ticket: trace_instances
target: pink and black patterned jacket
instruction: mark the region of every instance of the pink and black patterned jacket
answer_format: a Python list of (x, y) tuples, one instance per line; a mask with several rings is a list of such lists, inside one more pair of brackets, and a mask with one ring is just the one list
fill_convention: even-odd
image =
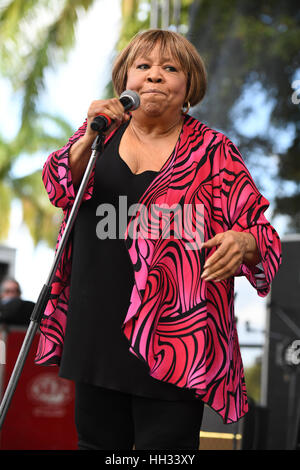
[[(197, 396), (219, 413), (225, 423), (235, 422), (247, 412), (248, 408), (244, 374), (234, 317), (234, 276), (223, 282), (206, 281), (201, 278), (205, 257), (213, 252), (204, 253), (204, 249), (187, 249), (188, 239), (169, 237), (161, 236), (155, 239), (138, 238), (125, 240), (133, 266), (135, 281), (123, 327), (130, 351), (149, 366), (149, 373), (156, 379), (194, 390)], [(228, 230), (249, 232), (255, 236), (261, 259), (260, 264), (251, 268), (243, 263), (235, 275), (245, 275), (260, 297), (266, 296), (281, 262), (281, 244), (277, 233), (263, 214), (270, 204), (258, 191), (235, 145), (223, 134), (208, 127), (187, 114), (176, 148), (138, 202), (149, 208), (151, 204), (186, 205), (197, 208), (199, 203), (204, 209), (200, 222), (196, 220), (196, 211), (192, 211), (191, 217), (202, 233), (202, 240), (206, 241), (218, 233)], [(51, 365), (60, 363), (67, 319), (72, 257), (71, 238), (65, 249), (56, 273), (51, 292), (40, 326), (41, 334), (36, 359), (36, 364)], [(52, 204), (63, 209), (64, 218), (59, 231), (57, 246), (60, 240), (75, 197), (68, 160), (68, 152), (71, 145), (85, 133), (86, 122), (69, 140), (66, 146), (50, 155), (43, 168), (43, 180)], [(92, 173), (82, 203), (93, 196), (93, 183), (94, 173)], [(127, 228), (132, 225), (136, 229), (138, 216), (131, 219)], [(175, 217), (170, 223), (176, 231)], [(114, 131), (106, 140), (112, 138)]]

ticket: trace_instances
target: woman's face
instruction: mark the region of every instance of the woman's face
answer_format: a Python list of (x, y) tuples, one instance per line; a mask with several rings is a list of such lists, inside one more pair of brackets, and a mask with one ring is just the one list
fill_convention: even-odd
[(126, 88), (137, 92), (140, 96), (141, 103), (140, 109), (150, 116), (159, 116), (163, 114), (169, 114), (173, 115), (173, 113), (181, 114), (181, 110), (186, 98), (186, 91), (187, 81), (186, 76), (180, 65), (172, 56), (162, 57), (159, 45), (156, 45), (150, 54), (146, 57), (138, 56), (128, 71)]

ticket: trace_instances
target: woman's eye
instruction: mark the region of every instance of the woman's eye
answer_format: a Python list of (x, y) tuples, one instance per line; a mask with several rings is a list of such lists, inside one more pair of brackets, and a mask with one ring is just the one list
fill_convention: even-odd
[(176, 67), (169, 65), (165, 66), (166, 69), (172, 72), (173, 72), (177, 71)]
[[(150, 65), (145, 63), (142, 63), (137, 65), (137, 69), (146, 70), (150, 68)], [(174, 66), (170, 65), (166, 65), (165, 67), (164, 65), (164, 69), (169, 71), (172, 72), (176, 72), (177, 70), (178, 69)]]

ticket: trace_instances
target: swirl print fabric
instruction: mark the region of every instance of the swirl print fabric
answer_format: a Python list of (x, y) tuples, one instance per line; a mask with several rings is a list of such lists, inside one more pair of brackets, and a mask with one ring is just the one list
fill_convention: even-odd
[[(234, 276), (221, 283), (200, 279), (205, 261), (214, 250), (201, 249), (201, 243), (226, 230), (249, 232), (255, 237), (260, 255), (260, 263), (256, 266), (240, 265), (235, 276), (245, 276), (261, 297), (268, 295), (272, 281), (281, 263), (281, 244), (277, 233), (263, 214), (270, 204), (258, 191), (237, 148), (225, 135), (208, 127), (187, 114), (175, 149), (140, 199), (138, 211), (131, 218), (124, 236), (127, 249), (133, 265), (135, 281), (128, 310), (123, 322), (123, 331), (128, 340), (129, 350), (148, 366), (151, 377), (191, 390), (220, 415), (225, 423), (235, 422), (248, 411), (247, 396), (242, 362), (235, 323), (234, 300)], [(72, 255), (72, 242), (68, 241), (54, 279), (49, 300), (40, 325), (41, 334), (36, 359), (37, 364), (51, 365), (60, 363), (67, 317)], [(43, 180), (51, 202), (64, 210), (64, 217), (58, 236), (58, 246), (75, 197), (68, 160), (69, 147), (85, 133), (86, 121), (64, 147), (49, 156), (43, 168)], [(188, 209), (183, 230), (176, 213), (170, 213), (160, 208), (173, 208)], [(93, 196), (93, 172), (83, 198), (83, 202)], [(150, 224), (151, 237), (138, 236), (148, 232)], [(196, 241), (190, 236), (192, 232), (198, 236)], [(113, 132), (106, 141), (113, 137)]]

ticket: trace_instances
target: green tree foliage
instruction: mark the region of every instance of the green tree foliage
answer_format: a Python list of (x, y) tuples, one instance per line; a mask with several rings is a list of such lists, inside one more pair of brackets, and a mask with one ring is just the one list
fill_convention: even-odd
[[(5, 239), (8, 234), (10, 223), (12, 201), (16, 199), (20, 200), (22, 205), (24, 221), (28, 228), (35, 244), (42, 240), (46, 241), (49, 246), (53, 247), (57, 236), (57, 228), (60, 221), (60, 216), (57, 210), (50, 204), (41, 179), (41, 170), (28, 173), (21, 177), (16, 177), (14, 170), (15, 165), (21, 157), (28, 155), (33, 155), (37, 152), (47, 152), (51, 149), (61, 147), (65, 141), (66, 135), (70, 135), (72, 131), (71, 127), (63, 120), (57, 117), (40, 114), (39, 119), (35, 119), (35, 125), (32, 123), (32, 131), (30, 134), (25, 127), (20, 130), (15, 137), (9, 140), (0, 135), (0, 195), (1, 207), (0, 230), (0, 238)], [(53, 135), (46, 132), (49, 122), (53, 125), (55, 123), (58, 135)]]
[[(192, 5), (190, 17), (191, 21), (188, 37), (195, 45), (205, 61), (208, 72), (208, 90), (206, 98), (193, 112), (199, 119), (216, 128), (220, 129), (236, 141), (243, 154), (250, 162), (255, 170), (263, 160), (260, 156), (273, 156), (274, 164), (278, 162), (278, 173), (275, 181), (277, 188), (275, 213), (291, 215), (290, 230), (300, 230), (300, 190), (299, 159), (300, 105), (292, 101), (293, 84), (300, 71), (300, 5), (290, 0), (221, 0), (214, 2), (207, 0), (195, 0)], [(252, 116), (252, 130), (250, 135), (244, 132), (244, 124)], [(289, 135), (290, 142), (283, 151), (280, 137), (284, 134)], [(258, 181), (263, 174), (261, 167), (256, 173)], [(287, 185), (285, 181), (290, 181), (289, 194)], [(251, 160), (250, 155), (257, 157), (255, 161)]]
[(261, 358), (258, 358), (254, 364), (246, 368), (245, 369), (245, 378), (247, 390), (248, 395), (257, 403), (260, 403), (261, 399)]

